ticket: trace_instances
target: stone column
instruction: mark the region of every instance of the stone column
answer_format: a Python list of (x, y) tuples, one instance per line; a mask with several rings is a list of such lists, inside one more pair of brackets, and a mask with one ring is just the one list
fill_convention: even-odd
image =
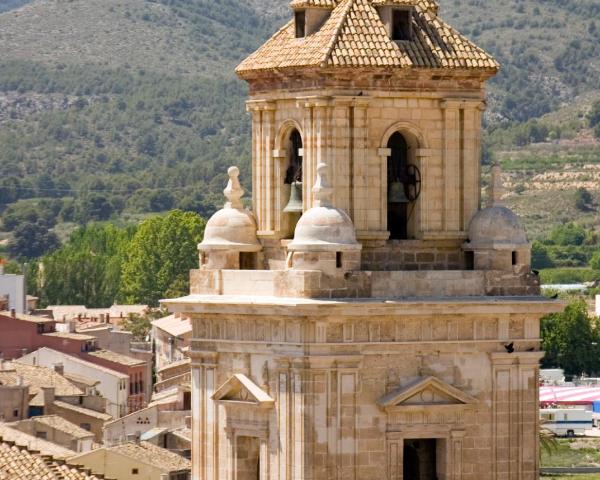
[(352, 201), (353, 206), (351, 216), (358, 234), (358, 236), (362, 238), (361, 232), (365, 232), (369, 230), (368, 214), (369, 204), (375, 200), (369, 197), (368, 145), (368, 126), (367, 115), (369, 102), (368, 98), (356, 100), (353, 107), (352, 136), (353, 148), (352, 159), (353, 165), (352, 192), (353, 196)]
[(494, 480), (533, 480), (538, 478), (539, 472), (538, 456), (539, 452), (538, 439), (539, 422), (538, 417), (538, 389), (539, 361), (543, 356), (543, 352), (516, 352), (512, 354), (506, 353), (490, 353), (492, 364), (492, 400), (493, 404), (492, 421), (492, 462)]
[(461, 178), (462, 174), (460, 142), (461, 143), (460, 133), (461, 117), (461, 102), (454, 100), (444, 100), (442, 104), (444, 124), (443, 139), (443, 175), (445, 182), (443, 197), (443, 229), (447, 234), (456, 233), (461, 230)]
[(217, 456), (217, 429), (218, 425), (217, 416), (217, 407), (212, 398), (216, 388), (216, 378), (217, 354), (212, 352), (203, 352), (191, 350), (188, 355), (191, 359), (192, 403), (192, 480), (217, 480), (219, 464)]
[(353, 97), (334, 97), (331, 116), (331, 144), (330, 148), (332, 161), (332, 165), (330, 165), (332, 184), (334, 188), (334, 195), (333, 202), (335, 206), (344, 210), (350, 215), (352, 210), (352, 188), (351, 190), (353, 163), (352, 165), (353, 143), (351, 133), (353, 109)]
[(259, 236), (273, 236), (274, 232), (274, 194), (277, 182), (274, 177), (275, 171), (273, 154), (276, 133), (275, 124), (275, 114), (276, 106), (275, 102), (260, 100), (247, 101), (247, 110), (252, 112), (253, 139), (253, 209), (257, 219)]
[(481, 154), (481, 121), (482, 113), (485, 109), (485, 104), (478, 100), (476, 101), (465, 101), (463, 113), (463, 140), (462, 144), (463, 148), (463, 169), (464, 173), (462, 201), (464, 206), (462, 207), (463, 213), (461, 230), (467, 231), (471, 220), (478, 210), (480, 205), (481, 190), (480, 186)]
[(419, 148), (415, 153), (417, 165), (421, 173), (421, 193), (417, 203), (418, 207), (417, 214), (416, 234), (417, 238), (425, 236), (433, 229), (431, 224), (430, 213), (432, 209), (432, 201), (431, 194), (433, 190), (430, 187), (429, 180), (429, 162), (432, 157), (432, 150), (424, 148)]

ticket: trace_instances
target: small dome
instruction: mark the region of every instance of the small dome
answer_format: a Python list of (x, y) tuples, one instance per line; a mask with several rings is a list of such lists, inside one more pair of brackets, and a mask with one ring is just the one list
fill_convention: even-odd
[(469, 248), (511, 248), (529, 245), (525, 231), (517, 215), (503, 204), (502, 198), (505, 192), (502, 180), (502, 171), (499, 165), (493, 165), (491, 172), (491, 181), (489, 189), (489, 203), (486, 208), (478, 212), (472, 220), (469, 229)]
[(504, 206), (496, 205), (485, 208), (477, 213), (471, 222), (469, 229), (469, 238), (471, 247), (494, 247), (528, 245), (526, 233), (519, 220), (518, 216), (508, 208)]
[(228, 200), (223, 209), (216, 212), (209, 220), (205, 228), (204, 239), (198, 246), (200, 251), (219, 250), (233, 250), (243, 252), (252, 252), (261, 250), (261, 246), (256, 236), (257, 227), (255, 219), (251, 212), (243, 208), (241, 198), (244, 192), (238, 180), (239, 172), (238, 167), (231, 167), (228, 171), (230, 179), (224, 193)]
[(252, 213), (246, 210), (240, 210), (232, 208), (225, 208), (216, 212), (208, 221), (205, 230), (203, 242), (199, 246), (199, 250), (210, 250), (227, 249), (250, 252), (260, 250), (261, 246), (256, 237), (257, 225)]
[(328, 206), (319, 206), (308, 210), (302, 216), (298, 222), (295, 231), (294, 240), (289, 244), (288, 249), (292, 251), (353, 250), (361, 247), (356, 240), (355, 229), (352, 220), (343, 210)]
[(326, 177), (327, 164), (320, 164), (317, 168), (317, 179), (313, 191), (316, 197), (316, 206), (303, 213), (296, 226), (294, 237), (293, 241), (287, 246), (290, 251), (335, 251), (360, 250), (361, 246), (356, 239), (355, 229), (352, 220), (343, 210), (333, 207), (328, 200), (332, 192)]

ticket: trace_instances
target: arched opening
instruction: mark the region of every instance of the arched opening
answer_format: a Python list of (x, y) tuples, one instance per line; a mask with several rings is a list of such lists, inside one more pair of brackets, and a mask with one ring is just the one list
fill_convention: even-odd
[(406, 181), (407, 169), (409, 162), (409, 151), (408, 144), (405, 137), (399, 132), (395, 132), (388, 140), (387, 148), (391, 150), (391, 154), (388, 158), (387, 163), (387, 184), (388, 200), (387, 204), (388, 208), (387, 221), (390, 234), (390, 239), (397, 240), (408, 239), (408, 212), (409, 202), (406, 190)]
[(285, 184), (291, 184), (295, 181), (302, 181), (302, 149), (303, 147), (302, 138), (299, 131), (295, 128), (290, 131), (288, 139), (287, 151), (288, 163), (286, 171)]
[(295, 227), (303, 212), (303, 198), (302, 194), (303, 176), (303, 143), (301, 135), (297, 128), (292, 128), (287, 137), (285, 165), (283, 169), (284, 175), (282, 190), (282, 232), (284, 238), (293, 238)]

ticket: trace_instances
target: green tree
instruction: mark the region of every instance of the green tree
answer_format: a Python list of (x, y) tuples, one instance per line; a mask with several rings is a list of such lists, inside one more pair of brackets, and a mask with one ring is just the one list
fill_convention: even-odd
[(550, 268), (554, 267), (554, 263), (551, 258), (549, 252), (548, 247), (544, 245), (538, 241), (534, 241), (532, 247), (532, 264), (533, 268), (538, 269)]
[(598, 370), (598, 349), (597, 342), (598, 330), (594, 326), (588, 312), (588, 308), (584, 299), (573, 301), (563, 312), (546, 316), (541, 322), (542, 349), (547, 353), (542, 362), (545, 367), (559, 367), (564, 369), (567, 375), (595, 374)]
[(583, 211), (590, 211), (593, 203), (593, 198), (591, 194), (588, 190), (583, 187), (581, 187), (576, 190), (575, 195), (575, 205), (578, 210)]
[(593, 128), (600, 124), (600, 99), (599, 99), (594, 102), (590, 111), (588, 115), (589, 125)]
[(91, 307), (106, 307), (113, 304), (119, 293), (122, 267), (126, 251), (135, 231), (135, 227), (119, 228), (112, 225), (91, 224), (75, 231), (64, 246), (55, 252), (42, 258), (33, 276), (37, 281), (37, 292), (42, 304), (82, 304)]
[(565, 246), (573, 245), (577, 246), (583, 244), (586, 238), (587, 234), (586, 230), (580, 225), (573, 222), (558, 226), (552, 230), (549, 236), (549, 239), (553, 244)]
[(143, 222), (138, 229), (130, 245), (123, 269), (121, 292), (126, 303), (139, 303), (156, 306), (159, 300), (165, 296), (167, 292), (171, 295), (185, 294), (189, 287), (189, 270), (198, 266), (197, 244), (201, 241), (204, 230), (205, 222), (200, 216), (194, 213), (175, 210), (164, 216), (154, 217)]
[(54, 232), (50, 231), (44, 222), (39, 221), (36, 223), (28, 223), (20, 225), (13, 231), (13, 238), (9, 244), (9, 252), (14, 256), (18, 258), (31, 259), (39, 257), (50, 251), (59, 247), (60, 243), (58, 238)]
[(600, 270), (600, 251), (594, 253), (589, 263), (589, 265), (592, 269), (596, 270)]

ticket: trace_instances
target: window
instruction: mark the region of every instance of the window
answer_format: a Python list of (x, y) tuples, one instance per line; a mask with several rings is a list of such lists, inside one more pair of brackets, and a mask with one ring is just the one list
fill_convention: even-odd
[(13, 412), (13, 417), (19, 417), (19, 410), (15, 409)]
[(295, 12), (295, 34), (296, 38), (301, 38), (305, 37), (306, 27), (306, 13), (303, 9)]
[(87, 423), (81, 423), (80, 426), (83, 429), (87, 431), (91, 431), (91, 424)]
[(47, 432), (39, 431), (37, 432), (36, 433), (36, 437), (41, 439), (46, 440), (47, 438)]
[(518, 258), (517, 253), (518, 252), (514, 251), (512, 253), (512, 265), (515, 266), (518, 264)]
[(342, 268), (342, 252), (336, 252), (336, 268)]
[(396, 41), (410, 40), (411, 36), (411, 11), (402, 9), (393, 9), (392, 12), (392, 39)]
[(132, 470), (132, 474), (134, 475), (138, 475), (139, 471), (139, 469), (137, 468), (133, 468)]

